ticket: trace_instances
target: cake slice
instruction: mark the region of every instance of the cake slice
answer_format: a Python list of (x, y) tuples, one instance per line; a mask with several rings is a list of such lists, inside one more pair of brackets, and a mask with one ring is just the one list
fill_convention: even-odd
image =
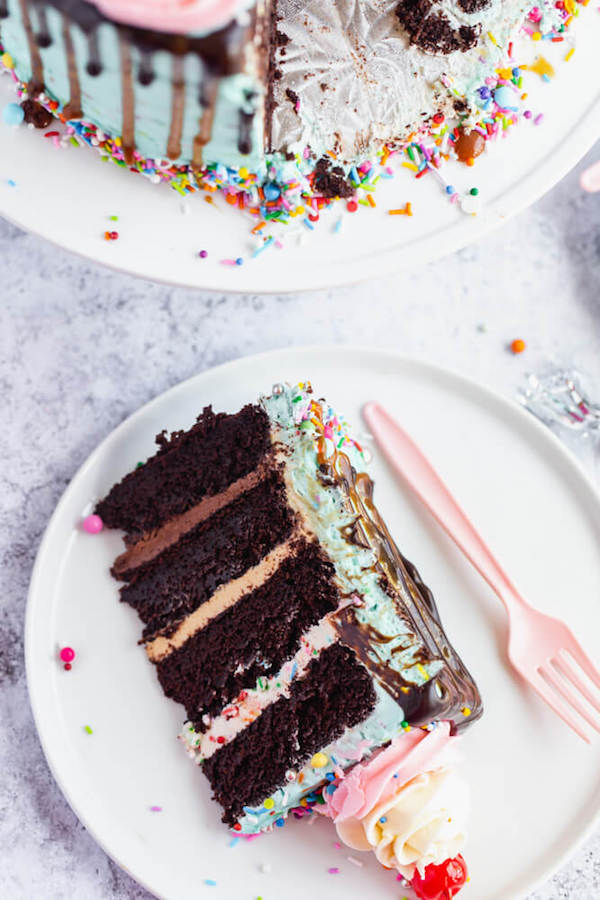
[(457, 796), (451, 762), (455, 734), (482, 714), (478, 689), (444, 633), (434, 599), (412, 564), (399, 551), (373, 503), (373, 484), (365, 470), (363, 450), (326, 401), (316, 399), (309, 384), (274, 387), (272, 394), (230, 416), (206, 408), (189, 431), (157, 436), (158, 452), (123, 478), (96, 507), (106, 527), (123, 529), (126, 547), (111, 570), (122, 583), (121, 598), (135, 608), (144, 624), (142, 639), (165, 694), (183, 705), (187, 720), (181, 736), (189, 754), (202, 767), (230, 828), (249, 834), (283, 825), (288, 814), (305, 815), (314, 808), (331, 816), (343, 840), (358, 849), (374, 849), (384, 865), (395, 865), (414, 886), (436, 868), (436, 877), (449, 878), (446, 862), (454, 859), (454, 874), (463, 868), (456, 856), (464, 837), (463, 815), (448, 816), (447, 798)]

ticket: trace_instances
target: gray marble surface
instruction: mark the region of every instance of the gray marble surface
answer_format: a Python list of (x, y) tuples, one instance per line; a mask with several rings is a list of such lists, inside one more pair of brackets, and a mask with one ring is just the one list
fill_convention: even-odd
[[(275, 297), (210, 295), (154, 285), (117, 274), (82, 261), (0, 221), (0, 379), (4, 426), (0, 431), (0, 600), (2, 612), (0, 671), (0, 769), (4, 778), (0, 801), (0, 896), (15, 900), (83, 898), (146, 898), (150, 896), (108, 859), (74, 816), (51, 776), (35, 734), (27, 699), (23, 657), (23, 616), (31, 568), (43, 529), (65, 485), (96, 444), (137, 406), (190, 375), (221, 362), (266, 349), (317, 342), (354, 343), (388, 347), (455, 368), (512, 397), (525, 372), (551, 359), (577, 364), (587, 372), (591, 384), (600, 385), (600, 197), (584, 196), (578, 188), (578, 168), (535, 206), (480, 243), (445, 260), (388, 279), (341, 290)], [(596, 833), (562, 871), (529, 900), (593, 900), (600, 897), (600, 835)], [(506, 348), (515, 336), (527, 340), (527, 352), (515, 358)], [(599, 145), (584, 163), (600, 157)]]

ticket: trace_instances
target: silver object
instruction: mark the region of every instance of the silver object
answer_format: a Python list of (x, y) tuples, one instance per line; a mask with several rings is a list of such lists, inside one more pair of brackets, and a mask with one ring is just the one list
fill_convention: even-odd
[(545, 424), (558, 430), (563, 429), (582, 438), (596, 440), (600, 435), (600, 405), (589, 398), (583, 385), (581, 375), (576, 369), (552, 369), (540, 375), (528, 374), (526, 386), (518, 391), (519, 399), (524, 406)]

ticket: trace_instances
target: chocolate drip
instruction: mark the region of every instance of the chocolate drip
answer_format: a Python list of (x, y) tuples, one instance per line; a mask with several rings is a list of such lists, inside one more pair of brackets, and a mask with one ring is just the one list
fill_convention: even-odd
[(79, 79), (76, 56), (73, 41), (70, 30), (70, 22), (67, 16), (63, 14), (63, 23), (62, 32), (66, 55), (70, 94), (70, 98), (68, 103), (63, 110), (63, 114), (67, 120), (78, 119), (83, 115), (81, 103), (81, 89)]
[(29, 5), (28, 0), (20, 0), (21, 15), (27, 39), (30, 56), (30, 60), (32, 71), (32, 77), (27, 87), (29, 95), (34, 95), (41, 92), (44, 87), (44, 72), (43, 65), (38, 45), (34, 34), (29, 11)]
[(219, 79), (206, 71), (202, 90), (201, 103), (203, 107), (203, 113), (200, 120), (198, 132), (194, 138), (193, 144), (192, 163), (193, 167), (200, 168), (203, 164), (203, 151), (206, 144), (210, 141), (218, 91)]
[(242, 109), (239, 112), (239, 125), (238, 148), (239, 152), (244, 155), (250, 154), (252, 150), (252, 128), (255, 112), (247, 112)]
[(145, 49), (140, 49), (140, 62), (138, 72), (138, 82), (143, 86), (149, 86), (154, 81), (155, 77), (153, 62), (153, 51)]
[(40, 48), (46, 48), (50, 46), (52, 42), (47, 19), (46, 10), (43, 5), (36, 1), (35, 6), (38, 23), (38, 27), (36, 39), (37, 43)]
[(181, 141), (183, 129), (185, 102), (184, 58), (180, 56), (173, 57), (172, 92), (172, 110), (170, 130), (167, 147), (167, 157), (172, 160), (178, 159), (181, 155)]
[(126, 39), (121, 34), (120, 41), (121, 67), (122, 99), (122, 147), (126, 163), (130, 165), (134, 162), (135, 140), (135, 105), (132, 70), (131, 49)]
[[(377, 561), (374, 571), (378, 574), (381, 589), (393, 599), (396, 612), (406, 623), (406, 632), (393, 635), (380, 633), (369, 624), (362, 621), (357, 607), (348, 606), (337, 616), (337, 627), (343, 642), (352, 648), (378, 681), (402, 705), (406, 720), (413, 724), (420, 724), (436, 719), (451, 719), (458, 728), (479, 717), (482, 712), (482, 703), (476, 685), (445, 635), (432, 594), (424, 585), (415, 569), (399, 552), (373, 501), (373, 483), (366, 473), (357, 473), (346, 454), (336, 449), (328, 457), (326, 439), (321, 435), (317, 448), (321, 475), (324, 481), (334, 480), (346, 495), (348, 512), (355, 517), (345, 533), (358, 545), (366, 544), (374, 550)], [(413, 647), (414, 664), (441, 663), (440, 671), (420, 685), (407, 681), (388, 661), (389, 655), (408, 651)], [(313, 401), (312, 414), (318, 421), (322, 421), (322, 411), (319, 404)]]
[(8, 9), (7, 0), (0, 0), (0, 19), (5, 18), (7, 18), (9, 14)]
[(96, 30), (91, 30), (86, 34), (88, 45), (88, 60), (86, 66), (86, 70), (89, 75), (93, 77), (99, 76), (103, 70), (103, 67), (100, 58), (99, 48), (97, 34)]

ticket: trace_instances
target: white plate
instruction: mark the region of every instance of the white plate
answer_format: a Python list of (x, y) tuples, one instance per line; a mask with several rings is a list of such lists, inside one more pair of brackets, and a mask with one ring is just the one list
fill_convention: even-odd
[[(152, 892), (170, 900), (207, 896), (224, 900), (278, 897), (389, 900), (398, 894), (395, 878), (366, 853), (362, 869), (350, 864), (345, 851), (334, 848), (335, 834), (329, 822), (288, 821), (285, 828), (233, 848), (201, 772), (190, 762), (176, 739), (183, 710), (162, 696), (155, 673), (139, 645), (140, 624), (133, 610), (117, 602), (117, 586), (107, 571), (121, 544), (115, 533), (92, 537), (76, 529), (78, 521), (118, 478), (151, 453), (156, 432), (190, 425), (205, 403), (232, 412), (278, 381), (307, 378), (356, 424), (362, 402), (376, 397), (398, 416), (430, 456), (527, 597), (544, 610), (567, 618), (593, 658), (600, 661), (600, 500), (576, 464), (554, 437), (513, 404), (458, 375), (392, 354), (350, 349), (310, 348), (248, 358), (208, 371), (170, 390), (134, 414), (101, 444), (70, 483), (49, 525), (35, 567), (27, 610), (26, 653), (29, 690), (37, 726), (51, 769), (76, 814), (109, 854)], [(517, 900), (559, 867), (597, 821), (600, 804), (600, 743), (588, 747), (517, 682), (505, 662), (505, 618), (499, 603), (433, 522), (395, 483), (378, 456), (372, 464), (378, 503), (403, 551), (416, 562), (437, 598), (448, 633), (480, 685), (487, 711), (464, 737), (464, 771), (474, 797), (468, 858), (473, 879), (462, 895), (467, 900)], [(65, 673), (56, 657), (60, 645), (73, 645), (77, 654), (72, 671)], [(261, 862), (273, 866), (270, 875), (260, 872)], [(217, 887), (203, 886), (205, 878), (217, 880)], [(340, 867), (340, 875), (327, 874), (329, 867)]]
[[(333, 233), (341, 204), (323, 214), (314, 234), (298, 224), (304, 243), (289, 239), (284, 250), (272, 248), (251, 260), (250, 221), (218, 199), (218, 208), (210, 207), (200, 195), (189, 198), (184, 215), (179, 194), (165, 186), (154, 186), (110, 164), (102, 164), (92, 150), (56, 150), (38, 133), (26, 128), (10, 129), (0, 122), (0, 214), (22, 227), (86, 257), (144, 278), (197, 288), (267, 293), (303, 290), (348, 283), (383, 275), (437, 258), (471, 242), (530, 204), (557, 182), (600, 137), (600, 88), (597, 72), (597, 55), (600, 44), (600, 18), (591, 3), (574, 29), (578, 48), (570, 61), (560, 66), (550, 85), (531, 75), (526, 82), (531, 109), (546, 113), (541, 127), (525, 122), (512, 131), (508, 140), (494, 143), (473, 170), (455, 162), (445, 173), (459, 191), (478, 186), (483, 207), (476, 217), (466, 216), (447, 200), (439, 183), (432, 174), (418, 181), (403, 169), (396, 178), (379, 184), (375, 195), (378, 208), (344, 216), (340, 234)], [(545, 40), (541, 50), (555, 62), (563, 59), (569, 43), (551, 45)], [(13, 94), (10, 78), (0, 79), (0, 110)], [(386, 212), (411, 200), (414, 217), (390, 216)], [(223, 265), (220, 259), (246, 257), (243, 267)], [(103, 232), (117, 228), (120, 240), (105, 242)], [(206, 260), (197, 257), (200, 249), (209, 251)], [(117, 226), (108, 219), (112, 214), (120, 216)]]

